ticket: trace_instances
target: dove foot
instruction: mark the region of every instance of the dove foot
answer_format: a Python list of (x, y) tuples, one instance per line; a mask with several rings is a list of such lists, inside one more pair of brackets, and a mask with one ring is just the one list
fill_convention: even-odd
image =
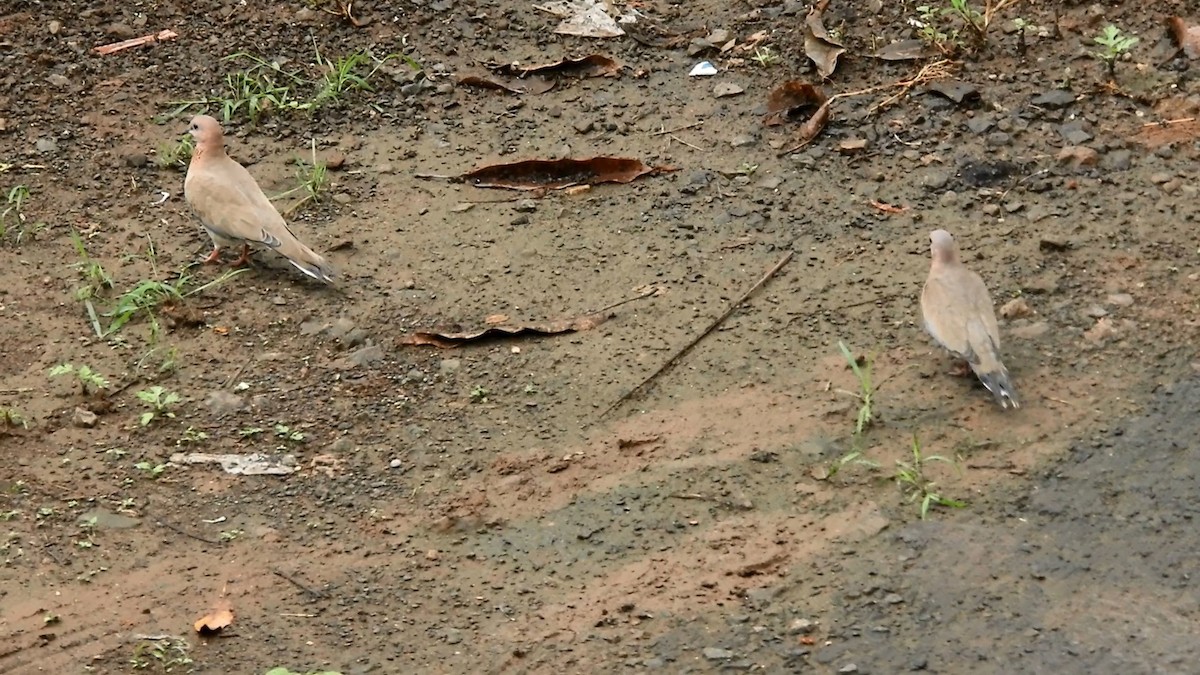
[(242, 267), (250, 265), (249, 246), (244, 244), (241, 256), (231, 263), (231, 266), (236, 267)]
[(965, 377), (971, 375), (973, 372), (968, 362), (964, 360), (958, 360), (948, 374), (956, 377)]
[(214, 264), (218, 262), (221, 249), (220, 247), (215, 247), (211, 253), (207, 257), (202, 259), (202, 264)]

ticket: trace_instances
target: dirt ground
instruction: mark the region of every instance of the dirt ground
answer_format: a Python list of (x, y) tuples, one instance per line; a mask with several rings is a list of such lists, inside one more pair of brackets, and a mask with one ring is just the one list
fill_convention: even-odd
[[(0, 406), (16, 415), (0, 434), (0, 670), (11, 673), (146, 672), (541, 673), (762, 671), (832, 673), (1184, 673), (1200, 658), (1196, 572), (1199, 249), (1195, 235), (1200, 85), (1165, 25), (1170, 15), (1200, 21), (1190, 3), (1020, 3), (997, 16), (982, 48), (950, 35), (918, 60), (873, 58), (889, 42), (919, 37), (917, 2), (832, 2), (823, 21), (847, 49), (822, 89), (835, 100), (826, 129), (798, 150), (803, 120), (765, 126), (769, 92), (789, 80), (822, 81), (805, 54), (803, 3), (645, 2), (626, 36), (598, 39), (555, 35), (556, 17), (525, 2), (354, 2), (351, 20), (302, 2), (17, 2), (0, 19), (0, 199), (27, 188), (0, 245)], [(169, 156), (193, 112), (221, 113), (216, 102), (175, 113), (181, 102), (226, 97), (227, 77), (265, 59), (305, 102), (328, 62), (364, 49), (386, 60), (360, 89), (310, 111), (274, 106), (254, 124), (241, 109), (226, 126), (229, 148), (272, 196), (297, 187), (298, 159), (329, 164), (329, 181), (315, 202), (284, 196), (295, 232), (341, 271), (336, 289), (312, 282), (268, 251), (248, 271), (105, 332), (120, 298), (144, 280), (200, 284), (220, 278), (221, 267), (191, 267), (211, 246), (182, 198), (183, 162)], [(949, 228), (1005, 313), (1003, 351), (1024, 406), (1005, 412), (922, 333), (916, 303), (928, 266), (928, 231)], [(675, 170), (581, 191), (513, 192), (439, 179), (500, 161), (620, 156)], [(612, 56), (624, 67), (609, 77), (562, 79), (550, 92), (513, 95), (460, 83), (496, 64), (538, 65), (593, 54)], [(582, 316), (631, 298), (590, 331), (470, 343), (455, 349), (403, 344), (413, 330), (479, 330), (496, 314), (520, 325)], [(180, 453), (292, 455), (287, 475), (242, 475), (170, 458)], [(1092, 39), (1109, 23), (1140, 40), (1116, 63), (1112, 87)], [(964, 504), (922, 511), (899, 476), (918, 439), (925, 492)], [(856, 434), (861, 388), (837, 344), (842, 341), (871, 371), (873, 424)], [(110, 382), (99, 396), (49, 372), (64, 362), (101, 372)], [(791, 251), (792, 259), (690, 351), (680, 353)], [(91, 48), (166, 29), (179, 37), (103, 56)], [(198, 635), (195, 621), (231, 608), (234, 621), (215, 636)], [(89, 261), (100, 264), (114, 283), (84, 299)], [(146, 420), (152, 386), (180, 398)], [(687, 76), (704, 59), (719, 69), (713, 78)], [(1021, 56), (1015, 18), (1030, 25)]]

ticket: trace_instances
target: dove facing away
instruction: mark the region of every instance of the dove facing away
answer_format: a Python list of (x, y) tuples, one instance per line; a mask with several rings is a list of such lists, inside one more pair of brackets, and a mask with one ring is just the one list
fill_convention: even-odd
[(222, 248), (242, 245), (242, 253), (234, 265), (248, 264), (250, 244), (266, 246), (284, 256), (293, 265), (307, 275), (326, 283), (332, 283), (333, 270), (326, 260), (298, 240), (281, 215), (270, 202), (246, 169), (226, 154), (223, 132), (218, 122), (209, 115), (197, 115), (190, 122), (189, 133), (195, 140), (195, 147), (184, 182), (185, 199), (199, 218), (214, 244), (213, 252), (202, 262), (217, 263)]
[(993, 395), (1003, 408), (1019, 408), (1019, 402), (1008, 372), (999, 357), (1000, 343), (999, 328), (990, 295), (981, 277), (963, 265), (953, 238), (949, 232), (939, 229), (930, 233), (931, 247), (931, 268), (920, 297), (920, 306), (925, 329), (938, 343), (966, 362), (982, 383)]

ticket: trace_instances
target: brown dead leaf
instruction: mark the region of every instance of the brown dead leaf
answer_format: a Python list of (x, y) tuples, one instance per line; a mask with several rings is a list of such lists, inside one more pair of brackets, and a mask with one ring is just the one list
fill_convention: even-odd
[(822, 79), (826, 79), (833, 73), (837, 66), (838, 59), (846, 50), (842, 44), (831, 37), (823, 25), (823, 14), (830, 0), (823, 0), (810, 10), (806, 17), (804, 28), (804, 49), (807, 56), (817, 67)]
[(808, 109), (818, 110), (825, 105), (827, 98), (821, 90), (811, 84), (793, 80), (786, 82), (772, 90), (768, 97), (767, 108), (767, 114), (763, 123), (768, 126), (778, 126), (790, 119), (798, 118), (801, 113)]
[(824, 129), (828, 122), (829, 118), (829, 103), (827, 102), (822, 104), (814, 114), (800, 126), (797, 136), (801, 146), (805, 145), (810, 142)]
[(519, 95), (526, 92), (524, 88), (512, 87), (501, 82), (478, 76), (466, 76), (459, 79), (458, 83), (462, 86), (473, 87), (485, 89), (502, 91), (510, 94)]
[(612, 76), (621, 70), (621, 64), (610, 57), (598, 54), (594, 54), (577, 59), (566, 58), (560, 61), (552, 63), (526, 67), (522, 67), (515, 64), (505, 64), (491, 68), (495, 73), (523, 78), (538, 75), (548, 77), (570, 77), (580, 79)]
[(209, 613), (197, 620), (194, 624), (194, 629), (200, 634), (204, 636), (209, 636), (217, 634), (223, 629), (232, 624), (234, 617), (233, 610), (227, 601), (221, 600)]
[(614, 315), (603, 313), (596, 313), (537, 324), (511, 325), (491, 325), (482, 329), (470, 331), (419, 331), (399, 337), (396, 341), (396, 345), (430, 345), (442, 348), (452, 348), (475, 342), (496, 339), (505, 339), (532, 336), (545, 336), (579, 332), (589, 330), (605, 322)]
[(919, 39), (908, 39), (891, 43), (878, 50), (873, 56), (882, 60), (891, 61), (914, 60), (922, 58), (926, 55), (926, 43)]
[(615, 183), (628, 183), (644, 175), (675, 171), (675, 167), (652, 167), (634, 159), (609, 157), (596, 157), (588, 159), (529, 160), (505, 164), (491, 165), (462, 174), (461, 178), (478, 187), (491, 187), (521, 190), (558, 189), (584, 184)]
[(1200, 59), (1200, 26), (1188, 26), (1181, 17), (1175, 16), (1168, 19), (1168, 24), (1175, 40), (1178, 45), (1189, 59)]

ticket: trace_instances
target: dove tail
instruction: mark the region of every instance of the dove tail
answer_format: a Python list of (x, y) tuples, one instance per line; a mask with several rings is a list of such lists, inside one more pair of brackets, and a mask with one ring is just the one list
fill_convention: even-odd
[(998, 370), (990, 372), (977, 372), (978, 377), (981, 382), (993, 395), (1003, 408), (1011, 407), (1015, 409), (1021, 406), (1007, 370), (1002, 367)]
[(328, 262), (313, 252), (311, 261), (288, 258), (289, 262), (298, 269), (307, 275), (313, 278), (328, 284), (333, 283), (335, 272)]

